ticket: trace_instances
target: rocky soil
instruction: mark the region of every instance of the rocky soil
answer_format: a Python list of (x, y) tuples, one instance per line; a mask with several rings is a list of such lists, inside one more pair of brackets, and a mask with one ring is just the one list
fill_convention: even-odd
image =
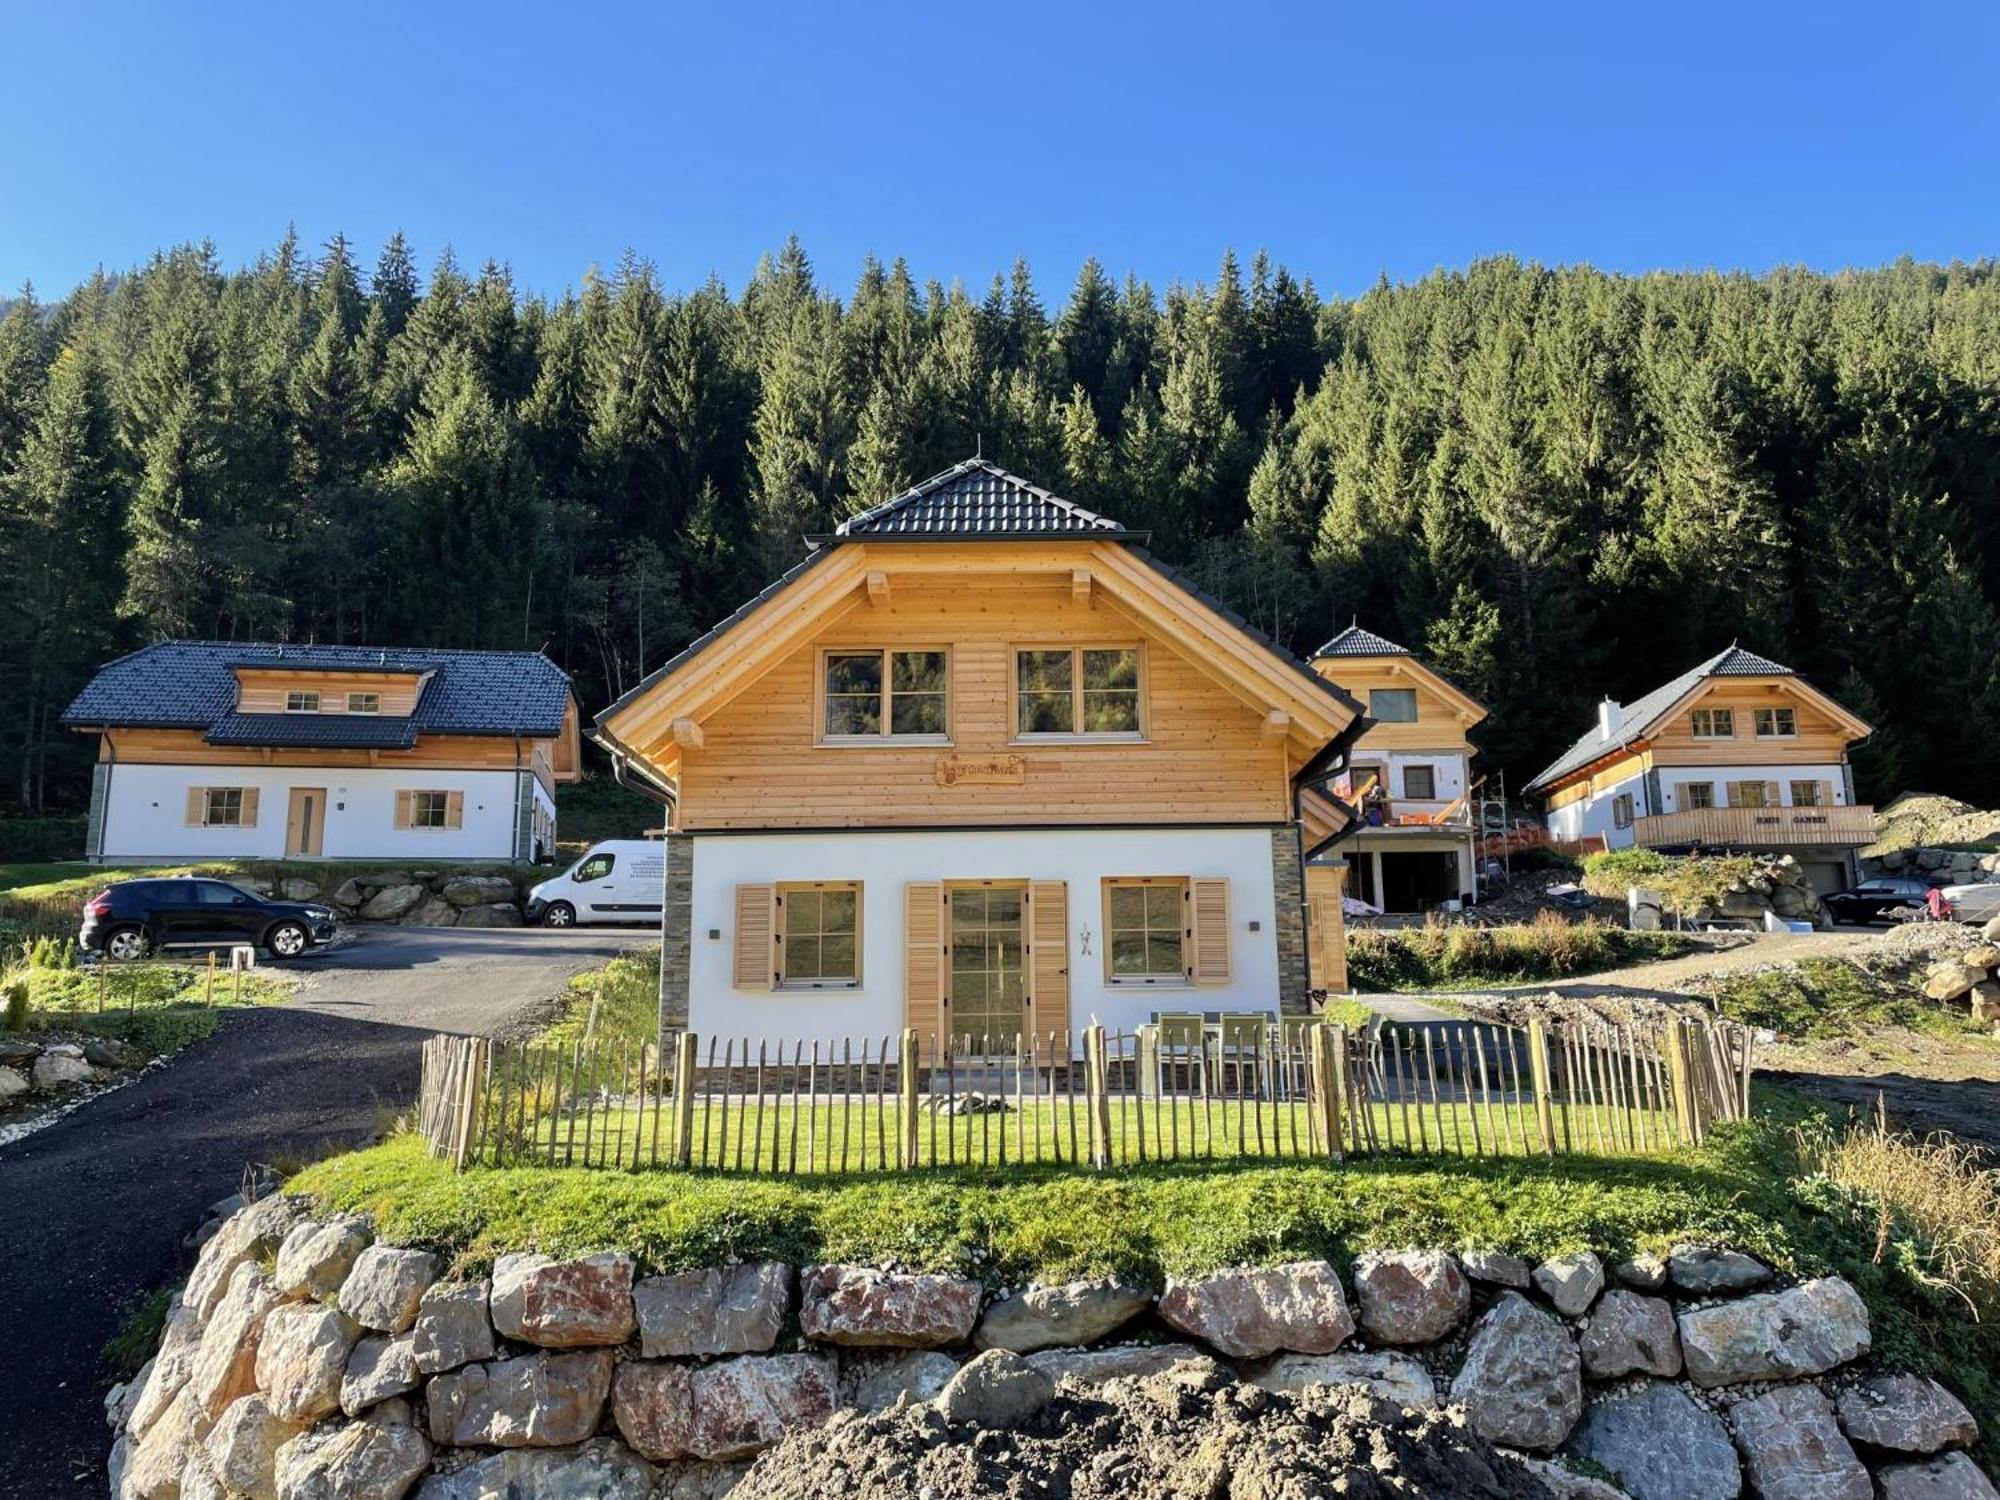
[(915, 1500), (965, 1500), (1060, 1495), (1076, 1500), (1273, 1500), (1336, 1495), (1358, 1500), (1420, 1495), (1429, 1500), (1547, 1500), (1556, 1494), (1524, 1461), (1500, 1453), (1451, 1411), (1406, 1409), (1354, 1387), (1312, 1387), (1294, 1397), (1232, 1382), (1211, 1364), (1196, 1361), (1161, 1375), (1115, 1381), (1090, 1390), (1066, 1384), (1032, 1417), (1009, 1432), (953, 1423), (936, 1406), (907, 1404), (873, 1415), (842, 1413), (819, 1432), (795, 1434), (764, 1455), (730, 1493), (733, 1500)]

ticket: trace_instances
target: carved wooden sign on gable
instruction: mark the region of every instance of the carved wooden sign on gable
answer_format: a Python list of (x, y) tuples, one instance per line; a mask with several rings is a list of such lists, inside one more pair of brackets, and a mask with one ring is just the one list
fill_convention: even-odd
[(964, 785), (1022, 785), (1025, 779), (1025, 759), (1017, 754), (970, 756), (947, 754), (938, 757), (935, 768), (936, 783), (941, 787)]

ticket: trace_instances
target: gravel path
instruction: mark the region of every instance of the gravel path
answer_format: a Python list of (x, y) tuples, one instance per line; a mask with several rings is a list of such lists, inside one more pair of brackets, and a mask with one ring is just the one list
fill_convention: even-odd
[(0, 1391), (6, 1392), (8, 1442), (0, 1446), (0, 1497), (102, 1496), (109, 1433), (102, 1416), (101, 1348), (123, 1323), (123, 1306), (185, 1273), (190, 1258), (181, 1243), (209, 1205), (236, 1190), (244, 1163), (313, 1156), (369, 1138), (414, 1097), (420, 1042), (435, 1030), (501, 1033), (559, 992), (568, 976), (647, 941), (648, 933), (363, 928), (348, 942), (293, 966), (308, 975), (293, 1003), (245, 1011), (174, 1061), (0, 1151)]

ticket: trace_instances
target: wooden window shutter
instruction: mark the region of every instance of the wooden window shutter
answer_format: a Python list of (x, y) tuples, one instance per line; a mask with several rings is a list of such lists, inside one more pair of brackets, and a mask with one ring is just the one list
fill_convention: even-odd
[(191, 787), (187, 789), (185, 808), (185, 825), (191, 827), (204, 826), (206, 819), (206, 809), (207, 789), (203, 787)]
[(1764, 783), (1765, 793), (1765, 806), (1774, 808), (1782, 805), (1783, 799), (1780, 783), (1776, 781), (1768, 781)]
[(743, 884), (735, 887), (735, 922), (732, 984), (736, 989), (771, 990), (775, 984), (778, 937), (775, 886), (768, 884)]
[(461, 829), (463, 825), (463, 811), (464, 795), (462, 791), (452, 791), (447, 794), (446, 820), (445, 825), (448, 829)]
[(1731, 809), (1745, 806), (1744, 787), (1748, 784), (1741, 781), (1730, 781), (1726, 784), (1727, 804)]
[(394, 827), (398, 829), (410, 829), (413, 824), (413, 811), (414, 793), (409, 790), (398, 790), (395, 795), (394, 816)]
[(1066, 881), (1032, 881), (1029, 888), (1028, 973), (1029, 984), (1024, 1025), (1031, 1036), (1048, 1029), (1069, 1028), (1069, 944)]
[(905, 990), (904, 1025), (924, 1036), (937, 1036), (948, 1030), (944, 1013), (944, 977), (945, 907), (943, 886), (937, 882), (912, 882), (905, 885)]
[(1228, 882), (1226, 878), (1199, 877), (1189, 880), (1189, 976), (1195, 983), (1226, 983), (1230, 977), (1230, 927)]
[(250, 787), (242, 790), (241, 798), (240, 825), (247, 828), (255, 827), (257, 823), (259, 800), (259, 788)]
[(1835, 801), (1832, 782), (1822, 780), (1817, 783), (1818, 806), (1827, 807), (1834, 805)]

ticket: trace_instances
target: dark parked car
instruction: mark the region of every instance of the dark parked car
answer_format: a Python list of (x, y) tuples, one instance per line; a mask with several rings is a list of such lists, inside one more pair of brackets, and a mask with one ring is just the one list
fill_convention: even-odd
[(1822, 904), (1836, 922), (1855, 924), (1882, 923), (1896, 920), (1895, 912), (1922, 912), (1930, 886), (1926, 880), (1900, 877), (1884, 877), (1863, 882), (1852, 889), (1823, 897)]
[(269, 900), (221, 880), (183, 877), (129, 881), (110, 886), (85, 904), (78, 946), (117, 961), (138, 960), (162, 948), (255, 945), (277, 958), (293, 958), (334, 937), (338, 921), (332, 909), (321, 905)]

